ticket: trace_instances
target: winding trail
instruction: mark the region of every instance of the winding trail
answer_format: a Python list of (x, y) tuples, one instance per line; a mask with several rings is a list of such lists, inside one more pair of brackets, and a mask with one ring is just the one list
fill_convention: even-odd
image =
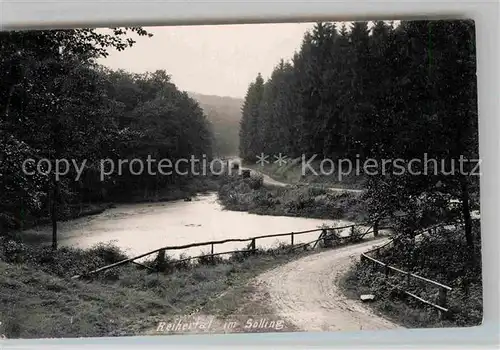
[[(203, 323), (211, 323), (208, 330), (195, 329), (172, 333), (208, 333), (215, 334), (249, 332), (257, 333), (278, 331), (265, 327), (252, 330), (244, 326), (250, 318), (255, 321), (264, 320), (284, 320), (284, 327), (280, 331), (291, 332), (306, 331), (304, 332), (338, 331), (384, 330), (404, 328), (374, 313), (371, 308), (359, 301), (347, 298), (339, 286), (339, 280), (359, 257), (361, 253), (386, 242), (387, 237), (318, 253), (301, 258), (262, 273), (248, 283), (248, 294), (242, 298), (238, 297), (239, 310), (229, 315), (228, 320), (237, 322), (236, 328), (227, 328), (225, 319), (211, 316), (201, 310), (196, 311), (189, 316)], [(152, 335), (165, 334), (155, 325), (146, 330), (144, 335)], [(160, 319), (164, 322), (178, 322), (172, 315), (170, 320)], [(225, 292), (218, 297), (225, 297)]]
[[(283, 187), (292, 186), (292, 184), (273, 179), (272, 177), (258, 170), (251, 168), (245, 167), (241, 167), (241, 170), (249, 170), (251, 174), (257, 174), (262, 176), (264, 184), (272, 186)], [(364, 191), (361, 189), (354, 189), (338, 187), (329, 187), (328, 190), (332, 192), (344, 192), (361, 193)], [(232, 157), (227, 160), (231, 161), (235, 161), (240, 164), (242, 161), (240, 157)], [(300, 185), (309, 186), (314, 186), (314, 184), (303, 182), (301, 182)]]
[[(258, 174), (262, 176), (264, 184), (274, 186), (280, 187), (284, 187), (291, 186), (291, 184), (279, 181), (274, 179), (268, 175), (254, 169), (248, 168), (241, 168), (244, 170), (250, 170), (251, 175), (252, 174)], [(353, 189), (337, 187), (328, 187), (328, 190), (332, 192), (343, 192), (362, 193), (363, 191), (364, 190), (358, 189)], [(314, 184), (306, 183), (301, 181), (300, 185), (309, 186), (314, 186)]]
[[(252, 283), (255, 291), (255, 298), (265, 302), (268, 308), (299, 330), (304, 331), (352, 331), (403, 328), (376, 314), (360, 301), (348, 299), (340, 289), (338, 285), (339, 279), (343, 276), (359, 257), (361, 253), (386, 242), (388, 238), (382, 238), (319, 253), (308, 256), (278, 267), (259, 275)], [(245, 168), (251, 172), (262, 175), (265, 184), (283, 187), (291, 185), (276, 180), (265, 174), (253, 169)], [(360, 193), (364, 190), (329, 187), (331, 192), (353, 192)]]
[(314, 254), (275, 268), (258, 276), (254, 283), (257, 294), (264, 296), (269, 309), (302, 331), (352, 331), (389, 329), (401, 327), (375, 314), (360, 301), (348, 299), (343, 293), (338, 286), (339, 279), (359, 257), (361, 253), (377, 245), (385, 243), (386, 239), (371, 240), (371, 241)]

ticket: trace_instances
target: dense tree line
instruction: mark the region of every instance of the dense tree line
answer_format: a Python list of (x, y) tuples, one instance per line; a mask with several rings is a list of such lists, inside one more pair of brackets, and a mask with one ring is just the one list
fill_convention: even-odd
[[(261, 153), (271, 155), (281, 153), (294, 157), (317, 155), (318, 159), (326, 158), (373, 159), (423, 159), (425, 153), (429, 159), (437, 159), (448, 172), (455, 161), (457, 171), (460, 156), (470, 159), (478, 159), (475, 36), (473, 21), (403, 21), (397, 25), (380, 21), (371, 23), (357, 21), (349, 28), (331, 23), (318, 23), (304, 36), (301, 48), (289, 62), (280, 61), (267, 81), (259, 74), (249, 86), (244, 104), (240, 132), (240, 154), (245, 160), (254, 162)], [(368, 176), (368, 200), (374, 216), (385, 213), (394, 217), (409, 232), (445, 207), (451, 198), (461, 199), (461, 210), (457, 215), (465, 221), (465, 235), (472, 252), (471, 207), (477, 204), (470, 194), (478, 194), (478, 177), (463, 175), (467, 171), (444, 175), (431, 166), (426, 175), (394, 175), (389, 168), (386, 174)], [(470, 162), (464, 168), (470, 173), (476, 165)], [(424, 164), (413, 164), (414, 171), (423, 170)]]
[[(157, 171), (158, 163), (151, 162), (151, 169), (157, 176), (151, 176), (146, 169), (138, 176), (130, 172), (129, 164), (124, 163), (120, 177), (117, 160), (122, 159), (142, 159), (146, 165), (148, 156), (154, 159), (168, 158), (174, 162), (178, 159), (194, 156), (201, 159), (204, 154), (211, 155), (212, 136), (211, 127), (199, 105), (184, 92), (178, 90), (164, 71), (142, 74), (132, 74), (122, 71), (111, 71), (97, 64), (96, 59), (106, 56), (109, 49), (123, 50), (134, 45), (131, 33), (141, 36), (152, 36), (141, 27), (111, 29), (108, 34), (90, 29), (41, 31), (21, 31), (1, 32), (0, 38), (0, 234), (13, 229), (22, 229), (26, 223), (37, 218), (52, 218), (55, 239), (57, 220), (74, 207), (90, 201), (106, 201), (129, 197), (139, 192), (145, 197), (152, 196), (161, 188), (181, 185), (190, 179), (186, 176), (164, 176)], [(66, 159), (79, 165), (86, 164), (80, 176), (71, 162), (68, 174), (59, 179), (47, 172), (49, 165), (54, 169), (56, 159)], [(101, 179), (100, 167), (102, 159), (114, 160), (115, 170)], [(26, 173), (21, 169), (26, 159), (49, 159), (40, 169), (46, 174), (37, 171), (35, 162), (26, 163)], [(134, 173), (140, 172), (140, 166), (135, 163)]]

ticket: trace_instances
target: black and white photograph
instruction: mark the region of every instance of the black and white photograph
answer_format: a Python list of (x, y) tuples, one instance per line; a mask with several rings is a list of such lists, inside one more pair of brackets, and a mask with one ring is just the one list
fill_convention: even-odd
[(244, 24), (23, 30), (0, 31), (0, 339), (160, 336), (208, 334), (367, 331), (396, 329), (470, 327), (482, 324), (483, 300), (479, 188), (482, 162), (479, 155), (475, 24), (471, 19)]

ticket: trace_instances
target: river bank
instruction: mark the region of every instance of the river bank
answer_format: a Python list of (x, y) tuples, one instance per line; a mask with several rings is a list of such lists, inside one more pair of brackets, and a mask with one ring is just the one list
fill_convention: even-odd
[[(244, 179), (238, 176), (220, 176), (222, 177), (196, 179), (181, 188), (164, 189), (153, 196), (144, 196), (140, 194), (130, 194), (129, 198), (118, 199), (112, 202), (82, 204), (70, 206), (65, 215), (61, 215), (58, 224), (58, 237), (61, 244), (87, 248), (96, 243), (116, 240), (133, 239), (133, 230), (151, 231), (155, 238), (151, 241), (155, 246), (143, 247), (153, 249), (160, 245), (154, 231), (177, 230), (179, 233), (174, 241), (179, 244), (187, 244), (199, 237), (198, 241), (207, 241), (206, 231), (209, 227), (209, 238), (213, 229), (217, 229), (230, 237), (234, 236), (233, 231), (217, 223), (218, 217), (228, 224), (232, 222), (241, 230), (240, 221), (247, 217), (246, 213), (252, 214), (250, 228), (255, 226), (256, 230), (245, 235), (281, 232), (289, 227), (290, 232), (298, 228), (306, 230), (326, 224), (332, 226), (340, 221), (359, 222), (366, 220), (366, 208), (361, 198), (362, 193), (350, 192), (330, 192), (326, 187), (310, 186), (269, 186), (259, 182), (255, 188), (255, 177)], [(47, 243), (51, 240), (52, 231), (50, 218), (45, 218), (13, 234), (25, 242), (34, 244)], [(290, 218), (316, 219), (307, 224)], [(110, 222), (117, 223), (116, 218), (124, 218), (123, 224), (109, 226)], [(159, 220), (164, 223), (160, 228), (147, 219)], [(121, 248), (132, 248), (139, 242), (133, 241)], [(173, 220), (167, 219), (161, 215), (161, 211), (166, 211)], [(134, 221), (138, 215), (144, 215), (139, 222)], [(187, 241), (178, 239), (183, 232)], [(254, 222), (265, 222), (266, 224), (256, 226)], [(216, 234), (219, 239), (228, 238)], [(258, 218), (259, 215), (269, 219)], [(206, 234), (202, 238), (202, 230)], [(134, 250), (140, 253), (144, 251)]]
[[(50, 247), (38, 247), (4, 239), (0, 240), (0, 290), (9, 292), (0, 294), (0, 316), (3, 321), (0, 333), (12, 338), (77, 337), (122, 336), (147, 334), (162, 335), (166, 333), (157, 329), (161, 323), (172, 322), (187, 316), (208, 316), (216, 319), (219, 325), (228, 322), (240, 324), (229, 330), (214, 326), (213, 331), (219, 333), (249, 331), (295, 331), (293, 323), (286, 323), (281, 329), (271, 328), (266, 330), (243, 327), (251, 319), (262, 318), (280, 319), (273, 308), (260, 295), (252, 281), (266, 271), (310, 255), (358, 242), (348, 239), (328, 248), (319, 245), (314, 249), (299, 246), (297, 238), (293, 247), (287, 244), (280, 244), (272, 248), (258, 248), (254, 253), (242, 252), (231, 253), (225, 260), (219, 257), (213, 259), (201, 258), (180, 262), (183, 257), (168, 255), (166, 269), (157, 273), (148, 271), (144, 266), (155, 267), (154, 257), (138, 265), (128, 264), (97, 274), (90, 280), (72, 280), (72, 276), (125, 259), (129, 255), (117, 246), (110, 244), (100, 244), (88, 249), (63, 247), (54, 252)], [(37, 317), (32, 317), (35, 310)]]
[[(259, 250), (255, 255), (235, 254), (226, 260), (218, 260), (214, 265), (203, 259), (195, 260), (190, 264), (181, 265), (167, 273), (153, 273), (131, 264), (95, 276), (92, 282), (68, 279), (77, 271), (88, 270), (118, 261), (126, 255), (114, 246), (102, 246), (84, 250), (72, 248), (61, 248), (55, 254), (49, 249), (37, 249), (24, 245), (3, 242), (0, 257), (0, 289), (6, 293), (0, 293), (0, 315), (2, 322), (0, 333), (10, 338), (86, 337), (142, 335), (156, 329), (159, 323), (201, 312), (222, 319), (235, 313), (241, 299), (248, 295), (247, 283), (262, 272), (311, 253), (307, 251), (297, 250), (291, 252), (284, 246), (268, 250)], [(271, 310), (246, 310), (254, 314), (270, 315)], [(158, 336), (166, 333), (157, 331)]]
[[(207, 177), (198, 179), (196, 178), (180, 187), (176, 186), (164, 188), (154, 193), (132, 193), (127, 196), (122, 196), (115, 198), (108, 198), (104, 201), (91, 202), (87, 203), (68, 204), (59, 208), (58, 215), (58, 227), (66, 227), (73, 222), (79, 223), (83, 220), (91, 220), (93, 216), (97, 216), (120, 206), (124, 206), (148, 204), (164, 204), (188, 199), (189, 200), (198, 195), (206, 195), (218, 190), (220, 178)], [(39, 244), (52, 238), (47, 236), (51, 230), (51, 219), (49, 214), (38, 218), (32, 217), (27, 217), (21, 225), (22, 229), (15, 230), (8, 232), (9, 236), (14, 237), (26, 243)], [(63, 228), (62, 233), (64, 239), (64, 230)]]
[[(289, 251), (282, 241), (275, 239), (262, 239), (257, 243), (258, 255), (236, 254), (224, 261), (216, 259), (216, 265), (207, 264), (207, 259), (195, 259), (194, 264), (183, 265), (167, 274), (155, 274), (134, 265), (127, 265), (100, 275), (90, 283), (68, 280), (71, 276), (116, 262), (130, 256), (167, 245), (177, 245), (202, 241), (232, 238), (244, 238), (261, 235), (314, 229), (323, 226), (346, 226), (349, 222), (338, 220), (327, 220), (284, 216), (258, 215), (245, 212), (227, 210), (221, 205), (217, 193), (196, 196), (191, 202), (181, 200), (165, 202), (111, 205), (101, 213), (59, 223), (59, 237), (60, 247), (54, 254), (49, 245), (32, 244), (28, 245), (13, 241), (3, 241), (0, 253), (0, 270), (3, 276), (0, 288), (17, 292), (2, 294), (2, 305), (16, 305), (15, 309), (2, 307), (3, 331), (10, 337), (99, 336), (134, 335), (152, 331), (157, 323), (197, 311), (223, 318), (229, 315), (253, 312), (268, 316), (274, 311), (264, 308), (259, 302), (247, 300), (254, 293), (248, 282), (262, 272), (314, 252), (299, 250)], [(246, 243), (217, 245), (214, 252), (245, 249)], [(295, 245), (317, 239), (318, 232), (295, 236)], [(30, 231), (40, 238), (45, 236), (45, 242), (50, 243), (50, 226)], [(183, 255), (200, 255), (201, 250), (185, 250)], [(238, 310), (241, 300), (245, 300), (246, 310)], [(169, 255), (169, 261), (183, 256)], [(38, 318), (31, 317), (33, 310), (37, 310)]]
[[(13, 338), (133, 335), (142, 334), (165, 334), (154, 330), (158, 324), (189, 314), (214, 315), (220, 320), (237, 317), (242, 323), (241, 315), (274, 315), (274, 311), (261, 301), (252, 299), (257, 291), (248, 283), (263, 272), (318, 251), (290, 250), (284, 242), (273, 238), (258, 240), (258, 254), (233, 254), (226, 260), (215, 259), (215, 265), (208, 259), (196, 259), (190, 264), (183, 264), (168, 273), (151, 273), (139, 266), (127, 265), (99, 275), (91, 283), (69, 280), (71, 276), (116, 262), (128, 257), (161, 247), (228, 238), (245, 238), (261, 235), (314, 229), (323, 226), (344, 226), (351, 223), (345, 220), (321, 219), (285, 216), (278, 214), (258, 215), (242, 211), (227, 210), (222, 204), (219, 194), (196, 195), (191, 201), (184, 201), (184, 196), (165, 202), (108, 204), (105, 210), (93, 215), (58, 223), (60, 248), (54, 253), (50, 248), (50, 226), (26, 230), (48, 245), (33, 244), (27, 245), (16, 241), (3, 242), (0, 257), (1, 289), (13, 292), (2, 294), (1, 305), (15, 305), (15, 308), (1, 308), (0, 315), (4, 321), (2, 332)], [(204, 253), (199, 248), (168, 256), (168, 261)], [(214, 252), (246, 249), (246, 243), (216, 246)], [(317, 239), (318, 232), (295, 236), (295, 245)], [(293, 331), (293, 325), (288, 325), (279, 331)], [(240, 177), (225, 180), (239, 182)], [(37, 313), (37, 318), (31, 317), (34, 309)], [(146, 265), (153, 262), (141, 261)], [(301, 216), (309, 215), (304, 211)]]
[(368, 209), (364, 200), (362, 192), (330, 191), (329, 187), (306, 185), (280, 186), (264, 185), (263, 179), (258, 176), (244, 179), (234, 177), (226, 179), (220, 188), (218, 194), (221, 203), (227, 210), (242, 211), (262, 215), (268, 215), (298, 217), (305, 217), (321, 219), (337, 219), (358, 222), (365, 221), (368, 217)]
[[(310, 230), (324, 226), (346, 226), (352, 222), (344, 220), (322, 219), (282, 216), (260, 215), (239, 211), (226, 210), (221, 204), (216, 193), (195, 196), (191, 202), (181, 200), (166, 202), (134, 204), (122, 204), (107, 210), (101, 214), (58, 223), (58, 239), (61, 247), (75, 247), (86, 249), (100, 243), (111, 243), (117, 245), (131, 257), (165, 246), (172, 246), (232, 238), (247, 238), (261, 235)], [(25, 242), (50, 245), (51, 239), (51, 226), (47, 225), (34, 228), (23, 232)], [(243, 248), (246, 244), (234, 242), (214, 247), (215, 252), (229, 251)], [(283, 241), (274, 238), (258, 240), (258, 247), (271, 248)], [(317, 233), (296, 236), (296, 244), (314, 239)], [(201, 251), (200, 247), (186, 250), (185, 254), (198, 255)]]

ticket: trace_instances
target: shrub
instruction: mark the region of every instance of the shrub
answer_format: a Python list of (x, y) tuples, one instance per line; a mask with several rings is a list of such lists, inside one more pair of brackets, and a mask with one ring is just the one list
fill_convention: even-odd
[(221, 255), (215, 256), (207, 256), (212, 253), (208, 252), (202, 252), (201, 255), (208, 255), (206, 256), (202, 256), (196, 259), (198, 264), (201, 265), (209, 265), (216, 264), (220, 263), (224, 261), (224, 259)]
[(249, 257), (255, 254), (258, 254), (259, 252), (257, 249), (253, 252), (247, 250), (251, 250), (252, 247), (252, 243), (249, 243), (246, 247), (241, 250), (237, 250), (233, 253), (230, 256), (229, 261), (232, 261), (241, 262), (245, 260)]
[(325, 238), (323, 240), (319, 241), (320, 247), (324, 247), (324, 248), (336, 246), (341, 243), (342, 239), (342, 237), (339, 230), (327, 230), (327, 234)]
[[(381, 256), (377, 258), (385, 263), (417, 274), (438, 282), (448, 285), (453, 288), (448, 294), (447, 302), (450, 312), (446, 320), (440, 320), (436, 310), (428, 307), (417, 300), (389, 287), (385, 282), (385, 276), (382, 269), (371, 263), (358, 263), (349, 277), (348, 284), (370, 289), (375, 294), (379, 295), (379, 299), (388, 300), (385, 304), (390, 305), (391, 310), (384, 310), (394, 315), (403, 322), (411, 326), (424, 327), (446, 324), (457, 326), (471, 326), (480, 324), (482, 319), (482, 292), (481, 265), (470, 266), (470, 262), (467, 258), (467, 247), (460, 229), (454, 229), (443, 229), (415, 243), (401, 241), (392, 248), (381, 250)], [(410, 286), (406, 285), (405, 277), (400, 275), (389, 275), (392, 284), (400, 285), (406, 290), (432, 302), (437, 302), (438, 292), (435, 286), (414, 280)], [(479, 254), (479, 237), (475, 243)], [(378, 307), (383, 307), (382, 301)]]
[[(183, 270), (191, 268), (193, 264), (192, 260), (188, 260), (182, 261), (181, 260), (187, 259), (189, 257), (187, 254), (183, 253), (181, 253), (179, 257), (178, 262), (175, 263), (175, 267), (180, 270)], [(179, 262), (180, 260), (181, 262)]]
[(27, 264), (39, 268), (43, 271), (63, 277), (68, 277), (95, 269), (107, 265), (114, 263), (127, 258), (126, 254), (118, 247), (111, 244), (99, 244), (87, 250), (84, 250), (76, 248), (62, 247), (55, 251), (50, 247), (46, 246), (38, 247), (30, 246), (18, 241), (6, 238), (0, 241), (0, 247), (1, 255), (5, 257), (5, 261), (9, 263), (20, 264)]
[(246, 179), (246, 181), (251, 189), (256, 190), (260, 189), (263, 185), (263, 176), (259, 174), (260, 175), (252, 175), (250, 178)]
[(327, 190), (321, 187), (313, 186), (315, 187), (308, 187), (308, 195), (311, 197), (315, 197), (328, 194), (327, 193)]
[(364, 232), (362, 229), (357, 226), (350, 228), (350, 232), (348, 237), (347, 240), (350, 243), (357, 243), (361, 241), (362, 241)]
[(88, 250), (88, 254), (94, 255), (101, 259), (102, 259), (105, 264), (112, 264), (128, 258), (126, 254), (118, 247), (110, 243), (99, 243), (92, 247)]

